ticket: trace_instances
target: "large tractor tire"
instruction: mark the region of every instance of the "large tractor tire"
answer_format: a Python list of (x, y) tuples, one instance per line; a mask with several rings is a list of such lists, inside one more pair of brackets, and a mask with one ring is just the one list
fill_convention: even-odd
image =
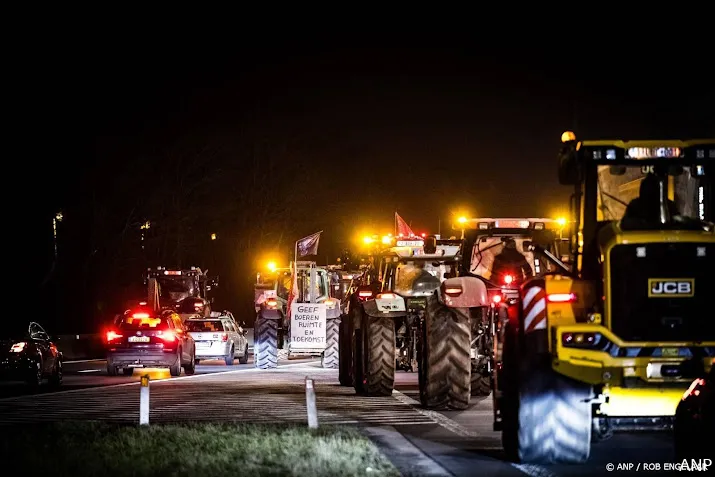
[(591, 387), (554, 372), (548, 362), (534, 357), (522, 357), (520, 364), (513, 350), (507, 349), (517, 343), (516, 339), (506, 336), (504, 350), (504, 367), (522, 364), (519, 369), (512, 369), (504, 375), (504, 398), (502, 402), (503, 429), (502, 440), (506, 452), (510, 459), (521, 463), (538, 464), (564, 463), (569, 464), (581, 464), (588, 460), (590, 453), (592, 425), (591, 401), (592, 393)]
[(341, 386), (353, 386), (353, 372), (352, 326), (353, 312), (348, 315), (343, 315), (340, 320), (339, 329), (339, 382)]
[(429, 297), (422, 329), (419, 364), (419, 379), (420, 399), (423, 406), (432, 409), (454, 409), (461, 410), (468, 407), (470, 399), (470, 382), (471, 370), (470, 347), (470, 320), (468, 310), (451, 309), (439, 303), (438, 298), (434, 295)]
[(276, 368), (278, 363), (278, 321), (274, 319), (266, 319), (259, 315), (254, 326), (254, 363), (256, 368), (265, 369), (269, 369)]
[(395, 351), (396, 347), (395, 336), (395, 324), (392, 318), (373, 317), (363, 313), (360, 330), (361, 362), (358, 368), (360, 372), (355, 374), (356, 381), (355, 386), (358, 393), (367, 396), (391, 396), (394, 389), (395, 367)]
[(326, 325), (326, 347), (324, 351), (322, 362), (322, 368), (337, 369), (339, 366), (339, 357), (340, 359), (339, 350), (340, 348), (339, 341), (340, 318), (336, 318), (332, 319), (328, 319)]

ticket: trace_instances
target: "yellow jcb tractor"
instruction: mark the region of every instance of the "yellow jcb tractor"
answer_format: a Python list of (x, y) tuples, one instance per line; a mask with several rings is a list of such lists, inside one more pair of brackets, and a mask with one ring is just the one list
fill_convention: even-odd
[(715, 139), (684, 141), (580, 141), (569, 131), (562, 136), (563, 147), (559, 156), (559, 182), (574, 186), (570, 210), (574, 227), (570, 242), (572, 270), (539, 276), (522, 285), (521, 298), (505, 326), (500, 369), (496, 369), (496, 429), (501, 429), (504, 448), (512, 459), (526, 463), (583, 463), (589, 458), (591, 442), (610, 437), (614, 432), (670, 428), (678, 404), (691, 381), (709, 371), (715, 351), (715, 317), (710, 297), (715, 289), (715, 238), (712, 221), (712, 179), (715, 162)]

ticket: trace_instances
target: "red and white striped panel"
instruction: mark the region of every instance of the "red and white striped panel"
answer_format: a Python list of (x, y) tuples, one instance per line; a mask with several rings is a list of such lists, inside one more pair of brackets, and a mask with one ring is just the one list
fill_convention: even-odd
[(545, 288), (535, 284), (524, 291), (522, 302), (524, 317), (524, 332), (527, 333), (546, 328), (546, 297)]

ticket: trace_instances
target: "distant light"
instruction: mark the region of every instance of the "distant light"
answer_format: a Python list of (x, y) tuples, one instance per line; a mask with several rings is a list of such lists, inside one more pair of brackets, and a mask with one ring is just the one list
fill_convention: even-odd
[(211, 236), (211, 240), (215, 240), (217, 239), (217, 235), (216, 233), (212, 233)]
[(61, 222), (63, 219), (63, 214), (60, 210), (60, 212), (57, 212), (55, 216), (55, 220), (58, 222)]
[(562, 143), (570, 142), (571, 141), (575, 141), (576, 139), (575, 133), (571, 131), (567, 131), (562, 134), (561, 139)]
[(423, 238), (426, 237), (426, 233), (422, 233), (421, 235)]
[(364, 243), (367, 244), (372, 244), (373, 242), (373, 238), (369, 236), (365, 236), (363, 239)]
[(458, 220), (459, 223), (463, 224), (467, 222), (467, 218), (465, 217), (459, 217)]
[(151, 225), (150, 221), (147, 221), (141, 225), (140, 228), (140, 229), (144, 230), (148, 230), (151, 226)]
[(392, 241), (392, 237), (390, 236), (383, 236), (382, 239), (382, 243), (386, 245), (389, 245)]

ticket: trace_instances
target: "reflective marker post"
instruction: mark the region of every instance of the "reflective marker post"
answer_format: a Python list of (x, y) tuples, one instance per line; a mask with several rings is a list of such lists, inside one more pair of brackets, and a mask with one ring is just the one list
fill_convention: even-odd
[(149, 375), (147, 374), (141, 377), (140, 396), (140, 412), (139, 425), (149, 425), (149, 402), (150, 398), (149, 383)]
[(316, 400), (314, 386), (314, 381), (306, 376), (305, 386), (306, 392), (306, 404), (308, 419), (308, 427), (312, 429), (318, 429), (318, 420), (317, 413)]

